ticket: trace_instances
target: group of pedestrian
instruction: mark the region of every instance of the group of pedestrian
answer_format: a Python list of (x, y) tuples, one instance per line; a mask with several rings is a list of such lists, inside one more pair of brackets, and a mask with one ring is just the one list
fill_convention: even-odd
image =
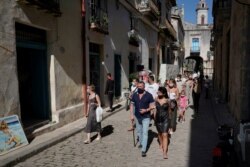
[(168, 150), (169, 140), (169, 136), (175, 132), (176, 128), (177, 120), (181, 123), (185, 123), (185, 112), (189, 106), (194, 106), (195, 113), (198, 113), (199, 107), (199, 99), (201, 91), (201, 87), (199, 77), (197, 74), (194, 74), (189, 76), (183, 77), (179, 74), (176, 79), (172, 79), (166, 80), (163, 86), (161, 86), (154, 81), (154, 76), (150, 75), (147, 77), (143, 76), (141, 81), (134, 79), (131, 91), (130, 118), (132, 123), (132, 127), (128, 130), (133, 130), (134, 126), (133, 122), (137, 123), (136, 124), (136, 132), (139, 139), (139, 148), (141, 148), (141, 153), (142, 157), (146, 156), (148, 136), (148, 131), (151, 120), (152, 117), (158, 133), (158, 139), (160, 148), (162, 151), (164, 160), (168, 158), (167, 154)]
[[(148, 130), (152, 120), (154, 121), (158, 134), (159, 146), (163, 154), (164, 159), (168, 158), (167, 151), (168, 153), (169, 137), (175, 132), (177, 121), (183, 123), (185, 122), (185, 115), (186, 109), (190, 106), (194, 106), (194, 110), (197, 114), (199, 110), (199, 101), (201, 90), (201, 81), (198, 74), (191, 74), (183, 77), (179, 74), (176, 79), (170, 79), (165, 81), (164, 85), (160, 86), (158, 82), (157, 84), (153, 75), (145, 75), (140, 79), (134, 78), (132, 82), (130, 98), (130, 113), (131, 127), (129, 131), (134, 130), (135, 125), (139, 144), (138, 146), (141, 150), (141, 156), (144, 157), (146, 156), (148, 141)], [(87, 133), (87, 139), (83, 142), (87, 144), (91, 142), (90, 135), (91, 132), (97, 132), (97, 136), (96, 140), (101, 140), (101, 123), (96, 121), (96, 108), (101, 105), (100, 97), (95, 92), (95, 85), (91, 85), (86, 89), (89, 95), (88, 100), (87, 123), (84, 131)], [(108, 72), (105, 93), (108, 95), (110, 111), (113, 112), (114, 81), (112, 78), (110, 73)], [(208, 82), (205, 82), (205, 88), (207, 88)]]

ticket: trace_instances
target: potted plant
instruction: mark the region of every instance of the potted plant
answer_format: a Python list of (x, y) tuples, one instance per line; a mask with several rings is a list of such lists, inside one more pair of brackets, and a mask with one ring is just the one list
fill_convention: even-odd
[(103, 22), (104, 26), (107, 26), (109, 22), (108, 17), (108, 16), (105, 12), (103, 15)]
[(90, 19), (90, 28), (96, 28), (98, 26), (96, 24), (97, 20), (95, 16), (91, 16)]
[(135, 33), (131, 33), (129, 37), (129, 44), (133, 45), (138, 47), (139, 45), (139, 38), (137, 34)]

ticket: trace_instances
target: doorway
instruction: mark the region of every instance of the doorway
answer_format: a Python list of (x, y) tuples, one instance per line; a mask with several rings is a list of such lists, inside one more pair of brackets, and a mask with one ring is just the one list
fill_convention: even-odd
[(92, 43), (90, 43), (89, 46), (89, 64), (90, 76), (90, 84), (92, 84), (96, 87), (95, 88), (96, 93), (100, 95), (100, 45)]
[(24, 128), (33, 127), (35, 126), (38, 127), (48, 123), (50, 119), (49, 93), (48, 88), (48, 70), (46, 48), (46, 31), (35, 28), (17, 23), (16, 24), (16, 34), (17, 66), (17, 72), (18, 78), (19, 94), (21, 113), (21, 118)]

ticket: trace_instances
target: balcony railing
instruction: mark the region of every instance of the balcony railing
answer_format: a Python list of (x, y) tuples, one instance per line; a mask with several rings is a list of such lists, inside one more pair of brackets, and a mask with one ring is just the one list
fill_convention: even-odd
[(157, 20), (158, 20), (160, 13), (160, 12), (157, 6), (157, 1), (155, 0), (140, 0), (142, 1), (138, 4), (138, 8), (141, 13), (147, 16), (154, 21)]
[(106, 34), (110, 33), (108, 31), (108, 23), (109, 23), (107, 11), (103, 9), (96, 5), (92, 5), (94, 4), (90, 5), (90, 15), (89, 22), (90, 28), (94, 30), (95, 31), (100, 32)]
[(193, 46), (192, 48), (191, 46), (190, 52), (193, 53), (199, 53), (200, 51), (200, 46)]
[(39, 7), (36, 9), (45, 10), (50, 13), (52, 13), (56, 16), (61, 16), (62, 12), (61, 14), (60, 7), (60, 0), (17, 0), (17, 2), (22, 3), (29, 5), (33, 5)]

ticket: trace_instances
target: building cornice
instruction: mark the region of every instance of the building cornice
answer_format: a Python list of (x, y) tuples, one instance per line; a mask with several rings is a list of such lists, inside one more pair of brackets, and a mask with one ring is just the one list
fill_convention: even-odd
[(136, 17), (143, 21), (146, 24), (154, 30), (158, 32), (159, 32), (159, 28), (155, 25), (150, 22), (145, 16), (143, 16), (141, 12), (137, 9), (135, 7), (129, 0), (119, 0), (119, 1), (128, 11), (132, 12), (135, 16)]

